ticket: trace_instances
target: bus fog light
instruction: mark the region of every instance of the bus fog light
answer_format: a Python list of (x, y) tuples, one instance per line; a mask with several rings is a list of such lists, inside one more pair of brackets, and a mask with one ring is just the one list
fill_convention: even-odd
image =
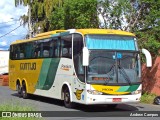
[(141, 90), (135, 90), (137, 91), (133, 91), (132, 94), (139, 94), (143, 91)]
[(101, 95), (103, 93), (96, 90), (88, 90), (86, 91), (90, 94), (97, 95)]

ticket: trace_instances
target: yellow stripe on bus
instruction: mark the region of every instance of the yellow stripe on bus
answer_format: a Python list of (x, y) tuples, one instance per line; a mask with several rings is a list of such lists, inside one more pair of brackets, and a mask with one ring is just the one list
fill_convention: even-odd
[(120, 95), (130, 93), (128, 92), (117, 92), (118, 90), (121, 86), (113, 86), (99, 85), (91, 85), (94, 89), (100, 92), (108, 94), (119, 94)]

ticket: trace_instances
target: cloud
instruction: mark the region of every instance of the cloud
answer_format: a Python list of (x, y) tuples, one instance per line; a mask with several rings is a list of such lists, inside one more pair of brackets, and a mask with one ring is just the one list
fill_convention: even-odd
[(2, 41), (1, 43), (0, 41), (0, 46), (6, 46), (7, 44), (7, 42), (6, 41)]
[(27, 14), (27, 7), (22, 6), (16, 7), (15, 6), (14, 0), (1, 0), (0, 10), (1, 8), (0, 17), (0, 22), (6, 22), (14, 20), (18, 20), (20, 17), (21, 16), (24, 14)]
[(1, 0), (0, 9), (1, 10), (0, 15), (0, 26), (1, 32), (0, 34), (2, 34), (2, 32), (6, 32), (5, 28), (6, 30), (7, 28), (7, 31), (11, 29), (11, 30), (15, 28), (20, 25), (20, 19), (19, 21), (21, 15), (27, 14), (27, 10), (28, 8), (23, 6), (15, 7), (15, 5), (14, 0)]
[[(15, 0), (1, 0), (0, 7), (1, 12), (0, 13), (0, 46), (0, 50), (8, 49), (11, 42), (16, 40), (19, 39), (24, 39), (24, 37), (27, 33), (27, 29), (22, 26), (16, 30), (15, 30), (14, 29), (18, 27), (20, 25), (20, 21), (19, 20), (20, 16), (25, 15), (23, 14), (27, 14), (28, 8), (23, 6), (21, 6), (15, 7)], [(6, 36), (2, 37), (1, 36), (5, 35), (7, 32), (8, 34)], [(9, 33), (9, 32), (13, 30), (14, 31), (10, 33)]]
[(8, 43), (5, 41), (1, 41), (0, 44), (0, 50), (8, 50), (9, 48)]

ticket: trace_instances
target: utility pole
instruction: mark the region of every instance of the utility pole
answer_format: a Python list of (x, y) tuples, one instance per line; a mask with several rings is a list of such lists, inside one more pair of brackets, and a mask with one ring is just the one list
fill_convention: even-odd
[(32, 32), (31, 19), (31, 8), (29, 4), (28, 6), (28, 24), (29, 34), (29, 38), (33, 37), (32, 36)]

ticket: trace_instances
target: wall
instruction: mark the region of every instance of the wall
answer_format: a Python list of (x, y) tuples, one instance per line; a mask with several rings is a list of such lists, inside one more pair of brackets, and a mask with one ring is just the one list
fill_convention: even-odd
[(142, 81), (143, 87), (143, 91), (155, 94), (160, 96), (160, 57), (157, 57), (153, 62), (153, 66), (151, 68), (147, 68), (145, 63), (144, 65), (143, 63), (142, 68), (142, 79), (143, 83)]
[(0, 51), (0, 74), (4, 73), (8, 73), (8, 69), (9, 55), (9, 51)]

